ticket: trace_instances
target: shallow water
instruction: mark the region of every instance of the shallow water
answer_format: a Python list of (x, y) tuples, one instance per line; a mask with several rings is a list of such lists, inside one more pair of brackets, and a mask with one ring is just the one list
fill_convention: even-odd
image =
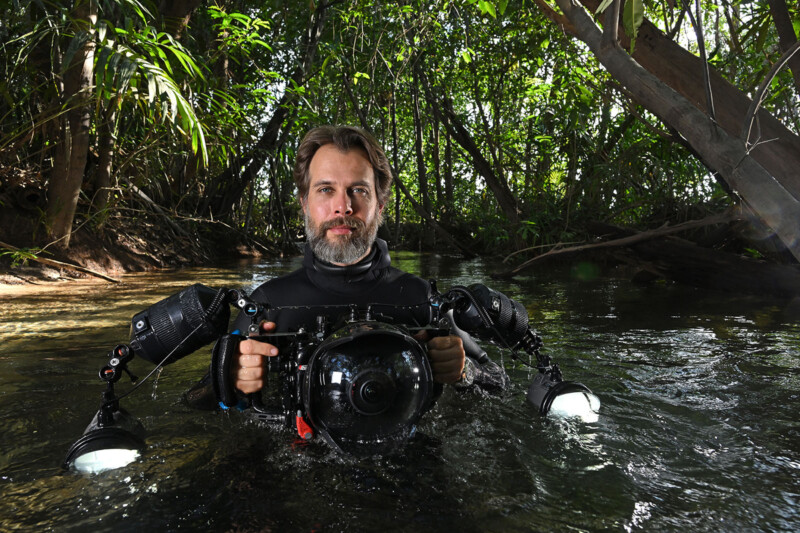
[[(421, 437), (399, 458), (357, 460), (335, 456), (322, 442), (299, 448), (288, 431), (263, 428), (238, 416), (192, 411), (180, 397), (208, 369), (209, 348), (171, 365), (122, 403), (147, 429), (148, 450), (138, 461), (122, 469), (89, 476), (61, 470), (64, 454), (95, 413), (104, 387), (96, 375), (113, 345), (127, 341), (131, 316), (192, 283), (251, 289), (262, 281), (295, 268), (299, 260), (129, 276), (121, 286), (93, 283), (0, 295), (0, 530), (71, 531), (272, 531), (546, 531), (800, 531), (800, 424), (796, 414), (800, 401), (800, 311), (790, 302), (722, 294), (668, 284), (644, 286), (591, 274), (592, 269), (538, 273), (512, 283), (488, 280), (493, 264), (401, 252), (394, 263), (406, 270), (439, 280), (440, 289), (481, 281), (525, 304), (551, 355), (569, 378), (590, 386), (604, 402), (597, 424), (543, 420), (526, 405), (524, 393), (533, 375), (493, 348), (489, 353), (504, 360), (515, 385), (502, 398), (446, 390), (435, 409), (421, 420)], [(141, 377), (153, 366), (139, 359), (130, 368)], [(123, 392), (130, 386), (124, 378), (117, 387)]]

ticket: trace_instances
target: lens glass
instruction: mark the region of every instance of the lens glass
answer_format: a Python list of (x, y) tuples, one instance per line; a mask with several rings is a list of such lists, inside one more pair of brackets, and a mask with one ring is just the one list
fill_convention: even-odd
[(72, 464), (75, 469), (82, 473), (97, 473), (126, 466), (137, 459), (139, 455), (139, 451), (134, 449), (114, 448), (109, 449), (102, 449), (85, 453), (75, 458)]
[(598, 397), (590, 392), (584, 391), (575, 391), (558, 395), (552, 402), (548, 415), (558, 417), (579, 417), (582, 421), (590, 423), (597, 422), (599, 415), (600, 401)]
[(306, 410), (315, 428), (338, 447), (349, 453), (379, 453), (403, 443), (413, 431), (420, 416), (430, 402), (432, 391), (432, 376), (424, 350), (415, 340), (400, 330), (380, 323), (364, 322), (348, 326), (334, 334), (317, 349), (310, 361), (304, 396)]

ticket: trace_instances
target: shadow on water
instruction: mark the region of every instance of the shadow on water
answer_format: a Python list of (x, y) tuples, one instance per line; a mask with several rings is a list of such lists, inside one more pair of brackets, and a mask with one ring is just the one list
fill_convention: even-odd
[[(794, 531), (800, 529), (800, 426), (796, 414), (800, 401), (800, 312), (785, 302), (709, 292), (666, 284), (639, 286), (620, 280), (567, 270), (535, 274), (514, 282), (493, 282), (488, 276), (496, 267), (485, 260), (466, 261), (432, 255), (397, 253), (396, 266), (438, 281), (440, 289), (481, 281), (525, 304), (547, 347), (568, 378), (583, 382), (597, 392), (603, 403), (599, 422), (588, 424), (539, 418), (525, 403), (525, 390), (533, 375), (491, 346), (490, 354), (507, 366), (514, 385), (502, 398), (447, 389), (435, 409), (422, 419), (418, 436), (399, 457), (359, 460), (336, 456), (322, 442), (300, 447), (287, 431), (261, 427), (236, 414), (200, 413), (183, 404), (180, 397), (209, 367), (209, 347), (166, 368), (158, 378), (122, 402), (147, 428), (148, 450), (138, 461), (120, 470), (87, 476), (60, 470), (67, 447), (80, 435), (98, 405), (103, 388), (96, 376), (109, 348), (126, 340), (132, 315), (192, 283), (252, 289), (263, 280), (295, 269), (299, 260), (129, 276), (123, 285), (88, 284), (0, 296), (0, 530), (106, 531), (179, 530), (228, 531), (653, 531)], [(132, 370), (141, 377), (151, 369), (148, 362), (134, 361)]]

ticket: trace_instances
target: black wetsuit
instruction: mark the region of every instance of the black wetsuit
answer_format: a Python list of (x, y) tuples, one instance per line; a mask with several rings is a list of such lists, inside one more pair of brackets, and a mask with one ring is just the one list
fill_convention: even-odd
[[(252, 292), (251, 297), (254, 301), (268, 305), (267, 320), (276, 322), (276, 332), (296, 332), (302, 327), (309, 329), (316, 327), (318, 316), (325, 316), (331, 325), (348, 316), (354, 305), (361, 319), (368, 307), (374, 319), (411, 327), (431, 325), (432, 316), (430, 299), (431, 293), (430, 283), (416, 276), (392, 267), (386, 241), (377, 239), (370, 254), (357, 264), (342, 267), (321, 262), (306, 245), (303, 267), (291, 273), (265, 282)], [(475, 385), (491, 392), (503, 391), (510, 382), (503, 368), (491, 361), (481, 365), (468, 357), (461, 382), (455, 385), (459, 388), (468, 388)], [(192, 406), (211, 409), (216, 406), (208, 375), (187, 393), (186, 398)], [(251, 319), (240, 312), (234, 323), (233, 331), (246, 335)]]
[[(392, 267), (387, 245), (383, 240), (377, 239), (370, 254), (357, 264), (341, 267), (322, 262), (306, 246), (303, 267), (287, 275), (270, 280), (259, 286), (250, 296), (253, 300), (269, 306), (267, 319), (276, 323), (278, 332), (297, 331), (300, 327), (311, 328), (315, 327), (318, 316), (325, 316), (332, 325), (342, 317), (347, 316), (354, 305), (361, 319), (368, 308), (374, 319), (410, 326), (427, 326), (431, 323), (430, 284), (421, 278)], [(240, 314), (233, 328), (245, 333), (250, 322), (249, 318)]]

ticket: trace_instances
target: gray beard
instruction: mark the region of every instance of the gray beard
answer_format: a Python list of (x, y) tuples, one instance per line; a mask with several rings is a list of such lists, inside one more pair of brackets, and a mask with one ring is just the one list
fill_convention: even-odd
[[(343, 217), (323, 223), (318, 227), (314, 226), (308, 215), (304, 215), (305, 230), (308, 242), (314, 255), (319, 259), (329, 263), (347, 265), (354, 264), (368, 253), (376, 238), (378, 229), (383, 220), (380, 211), (369, 225), (358, 219), (347, 217)], [(331, 241), (326, 238), (327, 229), (345, 223), (355, 228), (352, 234)]]

